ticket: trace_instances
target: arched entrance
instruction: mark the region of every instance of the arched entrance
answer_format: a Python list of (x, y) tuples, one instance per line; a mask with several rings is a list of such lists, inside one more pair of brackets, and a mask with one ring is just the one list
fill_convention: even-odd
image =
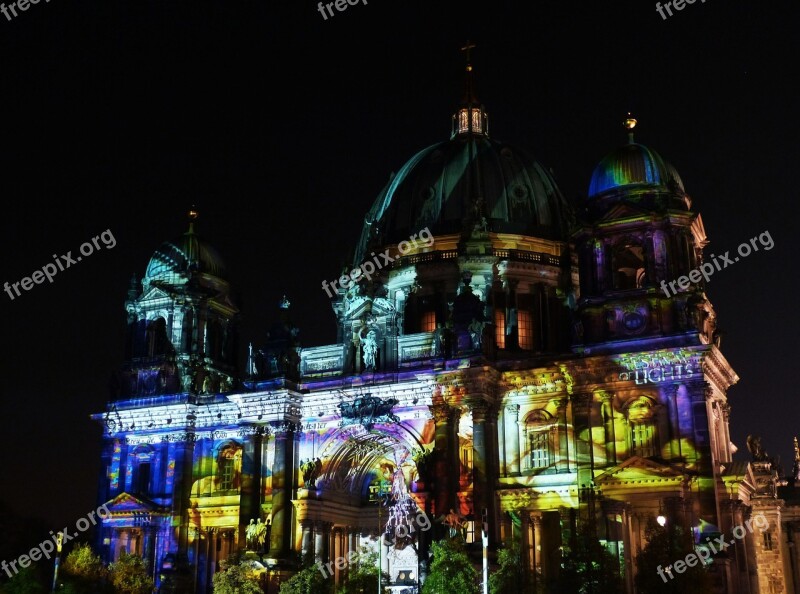
[(387, 585), (397, 592), (413, 592), (419, 580), (420, 571), (419, 560), (427, 549), (431, 519), (426, 512), (428, 493), (422, 490), (415, 456), (424, 450), (414, 434), (401, 424), (377, 424), (368, 431), (361, 424), (339, 429), (323, 442), (309, 477), (304, 477), (305, 488), (300, 489), (294, 503), (300, 528), (297, 547), (304, 559), (315, 563), (323, 574), (332, 576), (337, 585), (345, 580), (348, 566), (370, 551), (378, 554)]

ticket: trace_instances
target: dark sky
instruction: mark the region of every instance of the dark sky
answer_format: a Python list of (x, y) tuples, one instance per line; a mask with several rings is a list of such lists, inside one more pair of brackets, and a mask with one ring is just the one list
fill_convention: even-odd
[(242, 344), (262, 340), (283, 293), (290, 298), (305, 346), (334, 342), (334, 318), (320, 281), (335, 277), (356, 243), (364, 215), (390, 175), (418, 150), (450, 136), (450, 117), (461, 96), (464, 59), (458, 49), (468, 37), (478, 44), (474, 57), (478, 94), (488, 109), (492, 136), (528, 148), (554, 171), (563, 193), (574, 201), (584, 200), (593, 166), (625, 139), (619, 122), (628, 110), (638, 117), (637, 138), (675, 164), (703, 217), (714, 253), (722, 253), (767, 230), (775, 241), (774, 250), (758, 252), (714, 276), (707, 289), (725, 332), (722, 351), (743, 379), (730, 392), (733, 439), (745, 460), (747, 433), (763, 434), (766, 448), (791, 467), (791, 437), (800, 432), (794, 377), (798, 347), (798, 307), (787, 300), (797, 294), (797, 172), (798, 162), (796, 1), (712, 0), (697, 2), (663, 21), (650, 1), (469, 3), (437, 0), (370, 0), (324, 20), (310, 0), (183, 2), (53, 0), (33, 5), (10, 22), (0, 16), (2, 75), (0, 109), (3, 282), (15, 282), (109, 228), (117, 241), (12, 301), (0, 292), (3, 335), (2, 401), (4, 468), (0, 498), (20, 514), (41, 516), (59, 528), (94, 510), (100, 431), (87, 417), (105, 407), (109, 374), (123, 359), (124, 302), (131, 273), (141, 277), (155, 248), (186, 230), (185, 210), (194, 202), (202, 213), (196, 229), (224, 255), (244, 311)]

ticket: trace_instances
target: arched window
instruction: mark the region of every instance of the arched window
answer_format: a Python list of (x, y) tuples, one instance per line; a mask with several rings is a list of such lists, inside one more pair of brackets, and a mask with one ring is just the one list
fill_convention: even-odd
[(147, 329), (147, 335), (146, 340), (148, 357), (153, 357), (166, 354), (168, 350), (169, 341), (167, 336), (166, 323), (163, 317), (159, 317), (149, 323)]
[(555, 464), (555, 455), (554, 448), (556, 425), (556, 419), (545, 410), (537, 410), (526, 416), (525, 426), (526, 443), (528, 450), (525, 460), (527, 464), (526, 470), (538, 471), (546, 469)]
[(136, 494), (146, 496), (150, 495), (152, 484), (151, 470), (152, 466), (153, 452), (151, 448), (147, 446), (138, 446), (132, 453), (133, 460), (132, 469), (131, 491)]
[(615, 245), (612, 250), (612, 281), (614, 290), (625, 290), (642, 288), (646, 281), (645, 263), (643, 246), (639, 242), (632, 240), (626, 240)]
[(655, 415), (653, 407), (654, 401), (646, 396), (642, 396), (632, 401), (627, 407), (627, 413), (629, 432), (629, 450), (631, 455), (643, 457), (652, 457), (659, 454)]

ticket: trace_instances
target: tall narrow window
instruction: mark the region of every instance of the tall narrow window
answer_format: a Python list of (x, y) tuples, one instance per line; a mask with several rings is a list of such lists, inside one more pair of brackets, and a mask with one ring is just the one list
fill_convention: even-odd
[(551, 462), (550, 430), (538, 430), (529, 434), (530, 444), (530, 460), (532, 469), (541, 469), (550, 466)]
[(636, 456), (645, 457), (652, 457), (659, 454), (659, 448), (656, 429), (656, 419), (653, 407), (655, 401), (644, 395), (632, 400), (627, 406), (628, 435), (630, 448), (629, 453)]
[(531, 312), (521, 309), (517, 312), (518, 332), (518, 340), (520, 348), (524, 350), (533, 350), (533, 329)]
[(151, 466), (149, 462), (140, 462), (138, 465), (136, 479), (136, 489), (138, 494), (146, 495), (149, 494), (150, 486), (150, 482)]
[(633, 423), (631, 426), (631, 438), (632, 454), (641, 457), (651, 457), (655, 455), (654, 438), (654, 429), (652, 425), (648, 423)]
[(223, 458), (220, 462), (219, 471), (220, 469), (220, 490), (229, 490), (233, 489), (234, 465), (234, 460), (231, 458)]
[(612, 272), (613, 276), (612, 280), (614, 289), (623, 290), (642, 288), (646, 280), (644, 260), (644, 251), (641, 245), (634, 243), (623, 243), (614, 247), (612, 253)]
[(495, 335), (496, 339), (497, 347), (502, 349), (505, 348), (505, 311), (495, 310)]
[(764, 550), (770, 550), (770, 552), (773, 548), (773, 543), (772, 536), (771, 532), (768, 531), (763, 533)]

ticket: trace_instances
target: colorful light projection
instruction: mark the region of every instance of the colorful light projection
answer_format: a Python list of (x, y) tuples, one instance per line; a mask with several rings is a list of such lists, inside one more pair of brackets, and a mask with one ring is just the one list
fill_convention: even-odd
[(634, 381), (636, 385), (642, 385), (650, 383), (656, 384), (668, 381), (689, 379), (701, 372), (701, 354), (683, 349), (666, 350), (643, 354), (624, 354), (613, 359), (626, 370), (618, 374), (619, 381)]

